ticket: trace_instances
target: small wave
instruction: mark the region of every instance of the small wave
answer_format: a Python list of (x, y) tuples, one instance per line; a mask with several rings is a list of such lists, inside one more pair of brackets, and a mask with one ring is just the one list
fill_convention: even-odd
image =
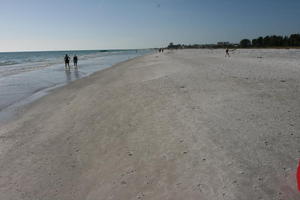
[(4, 66), (11, 65), (20, 64), (18, 62), (12, 61), (2, 61), (4, 62), (0, 62), (0, 66)]

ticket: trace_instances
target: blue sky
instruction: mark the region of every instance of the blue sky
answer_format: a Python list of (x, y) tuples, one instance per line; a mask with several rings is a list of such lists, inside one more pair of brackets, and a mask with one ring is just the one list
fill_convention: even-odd
[(110, 49), (145, 48), (165, 46), (170, 42), (190, 44), (197, 43), (214, 43), (221, 41), (239, 42), (243, 38), (253, 39), (255, 37), (274, 34), (287, 35), (300, 32), (300, 0), (198, 0), (0, 0), (0, 51), (47, 50), (82, 49)]

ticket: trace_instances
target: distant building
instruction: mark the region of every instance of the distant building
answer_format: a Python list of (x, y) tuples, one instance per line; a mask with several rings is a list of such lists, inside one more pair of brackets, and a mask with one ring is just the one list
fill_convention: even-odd
[(226, 46), (230, 45), (230, 42), (218, 42), (217, 45), (220, 46)]

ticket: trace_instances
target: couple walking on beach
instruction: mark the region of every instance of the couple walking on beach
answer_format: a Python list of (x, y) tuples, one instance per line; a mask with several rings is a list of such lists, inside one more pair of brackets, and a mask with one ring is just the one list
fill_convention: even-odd
[[(70, 58), (67, 53), (64, 58), (65, 64), (65, 68), (68, 69), (66, 68), (70, 69), (70, 64), (69, 66), (70, 60)], [(74, 67), (78, 68), (77, 67), (78, 59), (77, 55), (74, 55), (73, 59)]]

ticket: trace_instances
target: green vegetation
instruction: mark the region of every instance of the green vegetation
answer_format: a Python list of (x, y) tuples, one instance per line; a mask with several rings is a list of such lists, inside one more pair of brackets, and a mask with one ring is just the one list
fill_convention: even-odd
[(215, 44), (188, 44), (190, 45), (182, 44), (175, 44), (171, 43), (165, 48), (170, 49), (192, 49), (209, 48), (234, 48), (238, 47), (238, 44), (232, 44), (228, 42), (229, 43)]
[(241, 40), (240, 45), (241, 48), (245, 48), (254, 47), (258, 48), (275, 47), (300, 47), (300, 34), (293, 34), (288, 37), (289, 36), (277, 36), (275, 35), (271, 36), (261, 37), (254, 39), (251, 42), (249, 39), (245, 39)]
[(210, 48), (300, 48), (300, 34), (292, 34), (289, 36), (279, 36), (275, 35), (263, 37), (259, 37), (255, 39), (252, 40), (246, 39), (241, 40), (239, 44), (235, 44), (227, 42), (218, 42), (218, 44), (188, 44), (190, 45), (182, 44), (175, 44), (171, 43), (165, 48), (172, 49), (189, 49)]
[(240, 47), (245, 48), (247, 48), (251, 46), (251, 41), (248, 39), (243, 39), (242, 41), (241, 39), (240, 46)]

